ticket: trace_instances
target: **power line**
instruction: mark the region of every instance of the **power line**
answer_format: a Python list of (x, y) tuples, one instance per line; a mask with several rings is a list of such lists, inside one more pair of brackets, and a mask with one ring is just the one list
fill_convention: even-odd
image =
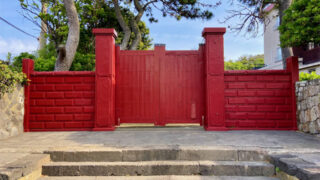
[(4, 21), (6, 23), (19, 31), (25, 34), (38, 40), (39, 39), (35, 36), (26, 32), (23, 30), (12, 24), (6, 20), (4, 18), (0, 17), (0, 20)]

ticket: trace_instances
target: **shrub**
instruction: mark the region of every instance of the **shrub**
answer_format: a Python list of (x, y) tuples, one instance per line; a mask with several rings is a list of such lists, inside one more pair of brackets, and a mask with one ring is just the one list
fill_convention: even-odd
[(300, 81), (304, 81), (311, 80), (320, 79), (320, 75), (318, 75), (314, 72), (308, 73), (301, 72), (299, 75), (299, 79)]
[[(12, 70), (21, 72), (22, 70), (22, 59), (28, 58), (29, 59), (33, 59), (34, 61), (34, 70), (37, 71), (54, 71), (55, 63), (56, 59), (56, 55), (52, 53), (48, 52), (48, 54), (47, 55), (44, 51), (39, 53), (39, 58), (34, 55), (27, 53), (22, 53), (18, 56), (14, 57), (14, 61), (11, 66), (10, 66)], [(94, 71), (95, 69), (95, 54), (84, 54), (77, 52), (75, 56), (75, 58), (70, 69), (70, 71)]]
[(258, 69), (264, 67), (264, 55), (256, 55), (254, 56), (244, 56), (240, 57), (237, 61), (228, 60), (230, 61), (225, 61), (224, 66), (225, 70), (247, 70)]
[[(71, 66), (70, 71), (94, 71), (95, 69), (95, 55), (93, 54), (82, 54), (77, 52), (75, 56), (75, 58)], [(37, 71), (53, 71), (55, 66), (56, 57), (54, 56), (50, 56), (52, 57), (40, 57), (36, 59), (35, 60), (35, 66), (34, 70)]]
[(22, 71), (22, 60), (25, 59), (33, 59), (37, 58), (34, 56), (36, 55), (30, 54), (27, 52), (23, 52), (21, 53), (17, 56), (13, 58), (13, 62), (11, 66), (12, 68), (12, 70), (20, 72)]
[(40, 57), (34, 60), (34, 70), (37, 71), (53, 71), (55, 66), (56, 57), (52, 56), (48, 58)]
[(25, 84), (27, 81), (26, 75), (24, 73), (13, 70), (7, 65), (0, 61), (0, 98), (6, 93), (11, 92), (17, 83)]
[(94, 71), (95, 69), (95, 54), (82, 54), (77, 52), (75, 56), (75, 58), (70, 69), (70, 71)]

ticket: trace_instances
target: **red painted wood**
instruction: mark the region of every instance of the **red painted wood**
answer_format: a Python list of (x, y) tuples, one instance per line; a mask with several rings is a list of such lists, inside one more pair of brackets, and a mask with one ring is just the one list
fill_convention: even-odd
[(205, 114), (204, 87), (204, 64), (203, 59), (200, 59), (200, 55), (199, 51), (167, 51), (163, 59), (160, 59), (160, 119), (162, 124), (173, 123), (201, 123), (202, 116), (206, 115)]
[(289, 71), (285, 70), (280, 70), (278, 71), (259, 71), (251, 72), (249, 71), (225, 72), (225, 100), (226, 122), (226, 127), (232, 130), (247, 130), (251, 129), (266, 130), (274, 129), (275, 130), (293, 130), (294, 128), (293, 124), (295, 116), (291, 116), (296, 112), (292, 109), (296, 104), (291, 102), (293, 98), (291, 92), (293, 88), (290, 83), (291, 81), (291, 75)]
[(160, 126), (170, 123), (202, 123), (201, 117), (205, 115), (204, 127), (208, 130), (297, 130), (296, 115), (295, 83), (298, 79), (298, 61), (296, 57), (287, 58), (287, 70), (223, 71), (223, 35), (225, 29), (206, 28), (203, 33), (207, 43), (200, 46), (198, 51), (166, 51), (164, 46), (156, 46), (154, 51), (121, 51), (114, 43), (115, 31), (111, 29), (94, 30), (96, 37), (96, 72), (33, 72), (33, 60), (23, 60), (23, 70), (31, 81), (29, 86), (25, 86), (25, 108), (24, 125), (25, 131), (47, 131), (114, 130), (114, 125), (120, 123), (153, 123)]
[[(30, 130), (30, 125), (29, 127), (30, 119), (30, 85), (29, 83), (24, 86), (24, 92), (25, 96), (24, 103), (24, 130), (25, 132), (29, 132)], [(29, 59), (23, 59), (22, 66), (23, 71), (26, 75), (26, 76), (30, 81), (31, 77), (30, 76), (34, 69), (34, 64), (33, 60)]]
[(160, 91), (159, 82), (159, 61), (155, 57), (155, 51), (120, 51), (119, 58), (116, 68), (116, 78), (117, 76), (116, 91), (117, 119), (120, 119), (120, 123), (154, 123), (158, 121), (159, 115), (159, 89)]
[(29, 97), (30, 101), (29, 105), (30, 113), (29, 115), (30, 131), (47, 131), (90, 130), (94, 127), (95, 83), (95, 72), (32, 72), (30, 75), (30, 95)]
[(291, 57), (287, 58), (286, 63), (287, 61), (287, 72), (288, 70), (291, 74), (290, 82), (291, 92), (291, 110), (292, 126), (293, 130), (298, 130), (297, 125), (296, 110), (297, 112), (296, 101), (295, 84), (298, 80), (299, 82), (299, 66), (298, 57), (294, 56), (295, 57)]
[(226, 31), (226, 28), (205, 28), (202, 34), (206, 41), (205, 48), (205, 57), (206, 65), (205, 69), (206, 77), (206, 117), (204, 126), (206, 130), (225, 130), (225, 110), (223, 105), (225, 101), (224, 94), (225, 83), (224, 78), (224, 49), (223, 36)]
[(170, 123), (201, 123), (201, 118), (204, 114), (204, 100), (203, 61), (199, 55), (199, 51), (165, 51), (165, 46), (156, 46), (154, 51), (120, 51), (119, 61), (117, 64), (116, 74), (117, 80), (116, 89), (117, 119), (120, 118), (120, 123), (154, 123), (160, 126)]
[(120, 125), (120, 121), (118, 117), (119, 117), (119, 110), (118, 106), (119, 107), (118, 103), (119, 103), (117, 100), (119, 95), (118, 91), (118, 87), (117, 85), (119, 78), (118, 78), (119, 76), (117, 72), (118, 72), (118, 71), (117, 67), (119, 66), (120, 54), (120, 47), (118, 44), (116, 47), (116, 53), (115, 70), (115, 77), (116, 81), (115, 90), (115, 119), (114, 117), (115, 121), (114, 123), (117, 127), (118, 126)]
[(95, 126), (94, 131), (114, 130), (115, 118), (115, 63), (116, 57), (115, 38), (118, 36), (114, 29), (94, 29), (93, 32), (95, 36), (95, 40), (96, 46), (95, 50), (96, 52), (96, 66), (95, 81), (96, 79), (95, 88)]

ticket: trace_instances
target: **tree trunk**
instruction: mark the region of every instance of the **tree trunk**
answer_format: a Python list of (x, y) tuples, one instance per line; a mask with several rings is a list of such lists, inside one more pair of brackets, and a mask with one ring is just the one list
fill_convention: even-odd
[(138, 47), (140, 43), (142, 38), (140, 30), (138, 24), (140, 21), (144, 13), (145, 9), (140, 3), (139, 0), (133, 0), (135, 8), (138, 12), (138, 13), (135, 17), (135, 18), (130, 21), (131, 26), (133, 31), (135, 35), (135, 37), (130, 47), (130, 50), (136, 50)]
[(122, 50), (126, 50), (128, 49), (128, 45), (130, 38), (131, 34), (131, 30), (130, 29), (126, 23), (121, 13), (121, 11), (118, 0), (112, 0), (115, 8), (116, 17), (124, 33), (124, 37), (121, 43), (120, 48)]
[[(282, 19), (285, 13), (284, 12), (285, 10), (289, 8), (293, 1), (294, 0), (279, 0), (279, 12), (280, 24), (282, 24)], [(287, 47), (285, 48), (281, 48), (282, 56), (283, 65), (283, 69), (286, 69), (286, 59), (291, 56), (293, 56), (293, 52), (291, 47)]]
[[(46, 35), (48, 30), (47, 25), (45, 22), (41, 21), (41, 30), (39, 40), (39, 50), (41, 50), (45, 48), (47, 40)], [(42, 8), (41, 9), (41, 13), (46, 14), (47, 14), (47, 3), (43, 1), (41, 1)]]
[(76, 52), (79, 42), (80, 29), (78, 16), (76, 8), (73, 0), (63, 0), (66, 11), (66, 13), (68, 20), (68, 25), (69, 29), (67, 41), (65, 47), (60, 47), (58, 48), (59, 52), (56, 62), (55, 67), (55, 71), (68, 71), (70, 68)]
[(135, 37), (132, 43), (131, 42), (130, 50), (137, 50), (138, 47), (140, 43), (142, 38), (140, 30), (138, 25), (136, 21), (136, 20), (133, 19), (130, 21), (132, 29), (135, 35)]

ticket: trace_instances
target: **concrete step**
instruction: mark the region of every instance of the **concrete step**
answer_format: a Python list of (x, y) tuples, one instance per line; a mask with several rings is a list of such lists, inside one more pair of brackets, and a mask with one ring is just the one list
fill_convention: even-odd
[(79, 177), (69, 176), (65, 176), (61, 177), (43, 177), (37, 180), (280, 180), (277, 178), (268, 177), (254, 176), (250, 177), (234, 176), (116, 176), (118, 177), (112, 176), (113, 177), (100, 176), (96, 177), (92, 176), (83, 176)]
[(143, 176), (166, 175), (204, 175), (227, 176), (273, 176), (275, 173), (274, 166), (266, 162), (234, 161), (142, 161), (140, 162), (54, 162), (43, 165), (42, 174), (48, 176), (129, 176)]
[(60, 150), (48, 151), (44, 153), (50, 154), (51, 160), (57, 162), (111, 162), (124, 161), (128, 162), (141, 161), (152, 161), (173, 160), (196, 161), (206, 160), (215, 161), (263, 161), (267, 159), (265, 154), (263, 151), (251, 150), (224, 149), (202, 148), (193, 148), (185, 149), (171, 148), (157, 149), (149, 148), (143, 149), (109, 149), (107, 150), (103, 149), (83, 150), (75, 149), (77, 150)]
[[(50, 158), (49, 155), (45, 154), (26, 154), (15, 160), (6, 164), (0, 164), (0, 180), (23, 179), (36, 179), (41, 176), (42, 165), (50, 162)], [(3, 155), (9, 154), (7, 153), (3, 153)], [(7, 156), (11, 159), (13, 157)], [(12, 155), (14, 156), (14, 152)], [(16, 155), (19, 156), (19, 154)]]

